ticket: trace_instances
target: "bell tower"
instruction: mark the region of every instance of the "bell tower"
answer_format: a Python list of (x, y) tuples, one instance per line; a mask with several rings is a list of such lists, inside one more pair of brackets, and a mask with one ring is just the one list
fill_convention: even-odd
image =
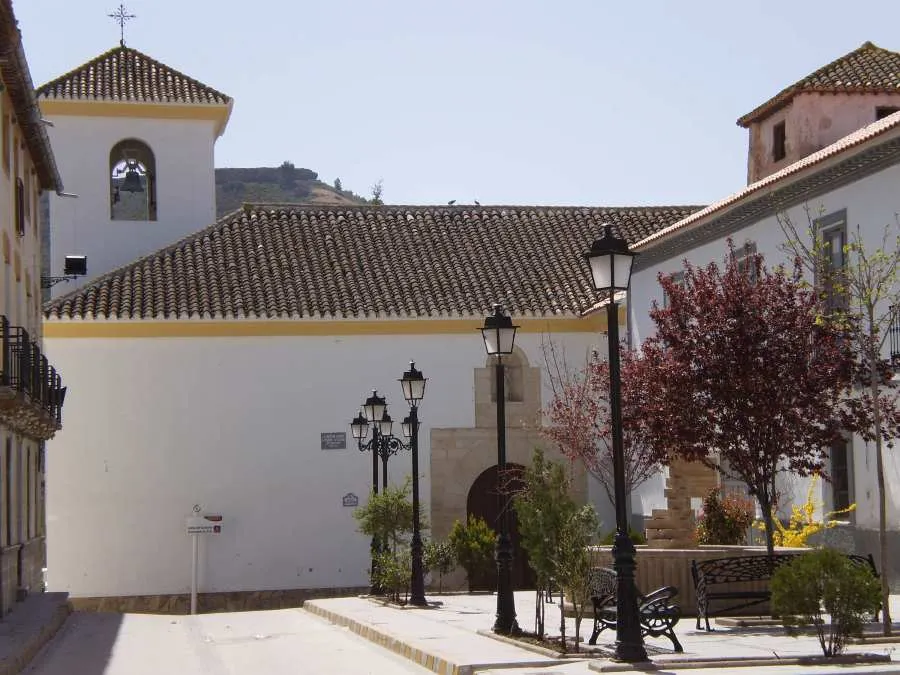
[(50, 275), (64, 276), (65, 255), (86, 256), (87, 274), (51, 289), (52, 298), (70, 292), (95, 278), (176, 241), (216, 221), (214, 162), (214, 146), (227, 124), (233, 104), (232, 98), (124, 44), (124, 38), (120, 45), (36, 89), (42, 116), (49, 123), (48, 132), (68, 193), (49, 197)]

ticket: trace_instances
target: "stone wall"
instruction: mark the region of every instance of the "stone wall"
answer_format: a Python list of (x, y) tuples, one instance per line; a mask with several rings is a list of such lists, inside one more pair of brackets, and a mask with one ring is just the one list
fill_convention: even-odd
[(0, 616), (5, 615), (14, 609), (14, 604), (29, 593), (43, 592), (43, 569), (45, 565), (45, 546), (43, 537), (37, 537), (24, 543), (11, 546), (0, 549)]
[(46, 549), (43, 537), (38, 537), (26, 542), (19, 551), (20, 561), (19, 580), (20, 588), (29, 593), (35, 593), (42, 592), (44, 584), (43, 571), (46, 561)]
[(0, 616), (4, 616), (11, 611), (16, 599), (18, 584), (19, 550), (21, 546), (15, 545), (0, 549)]

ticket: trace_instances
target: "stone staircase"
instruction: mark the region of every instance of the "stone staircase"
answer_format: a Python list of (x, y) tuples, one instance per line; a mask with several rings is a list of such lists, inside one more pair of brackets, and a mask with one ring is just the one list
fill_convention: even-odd
[(669, 466), (669, 475), (664, 493), (667, 501), (667, 509), (654, 509), (650, 517), (645, 523), (647, 534), (647, 543), (651, 548), (672, 549), (692, 548), (695, 544), (694, 537), (695, 519), (691, 499), (705, 497), (710, 490), (718, 486), (718, 475), (716, 471), (697, 462), (685, 462), (681, 460), (673, 460)]

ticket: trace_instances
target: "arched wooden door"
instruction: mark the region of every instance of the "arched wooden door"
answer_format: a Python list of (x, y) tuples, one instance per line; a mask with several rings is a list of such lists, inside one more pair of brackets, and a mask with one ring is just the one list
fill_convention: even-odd
[[(524, 467), (517, 464), (507, 464), (507, 475), (502, 484), (510, 515), (510, 536), (513, 546), (513, 555), (512, 583), (515, 590), (535, 588), (534, 574), (529, 565), (526, 552), (521, 547), (516, 515), (512, 505), (512, 495), (524, 486), (522, 478)], [(496, 532), (500, 531), (498, 493), (498, 467), (494, 465), (483, 472), (475, 479), (468, 493), (467, 500), (467, 514), (482, 517)]]

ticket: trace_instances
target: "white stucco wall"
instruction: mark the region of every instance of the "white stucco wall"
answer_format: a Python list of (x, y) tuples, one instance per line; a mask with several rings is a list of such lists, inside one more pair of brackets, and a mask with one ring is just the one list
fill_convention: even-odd
[[(253, 337), (121, 339), (47, 338), (47, 353), (64, 373), (69, 386), (63, 428), (48, 445), (48, 587), (80, 596), (185, 593), (190, 585), (190, 540), (184, 522), (194, 504), (225, 517), (223, 534), (202, 539), (201, 588), (202, 592), (352, 586), (366, 586), (370, 542), (357, 531), (351, 508), (342, 507), (341, 498), (350, 491), (365, 500), (371, 485), (371, 456), (359, 453), (349, 433), (349, 422), (373, 387), (387, 395), (396, 433), (408, 410), (398, 380), (412, 357), (429, 380), (421, 409), (420, 474), (422, 504), (430, 504), (430, 428), (474, 426), (474, 369), (485, 365), (484, 347), (476, 331), (469, 335), (407, 335), (360, 337)], [(566, 346), (570, 356), (585, 354), (598, 335), (581, 333), (552, 336)], [(525, 333), (516, 338), (532, 365), (542, 365), (541, 334)], [(401, 483), (412, 467), (408, 452), (389, 460), (390, 482)], [(347, 432), (347, 450), (320, 450), (320, 432)]]
[[(61, 276), (65, 255), (87, 255), (88, 275), (73, 282), (59, 284), (52, 289), (53, 297), (69, 292), (102, 274), (163, 247), (214, 222), (215, 214), (214, 153), (215, 123), (211, 121), (175, 119), (147, 119), (53, 115), (48, 131), (66, 191), (78, 195), (76, 199), (51, 195), (50, 202), (52, 275)], [(157, 171), (157, 221), (112, 221), (110, 217), (110, 151), (118, 141), (134, 137), (146, 143), (154, 153)]]
[[(865, 248), (870, 251), (880, 247), (886, 224), (896, 223), (896, 213), (900, 211), (900, 200), (895, 189), (900, 181), (900, 166), (892, 166), (882, 171), (837, 189), (804, 204), (797, 204), (786, 211), (800, 231), (805, 231), (808, 221), (804, 206), (808, 206), (815, 217), (846, 209), (848, 237), (859, 226)], [(653, 302), (662, 303), (662, 290), (657, 279), (660, 273), (667, 274), (682, 270), (685, 258), (698, 267), (714, 262), (722, 266), (727, 249), (727, 237), (723, 237), (696, 247), (687, 252), (635, 272), (632, 277), (629, 314), (635, 344), (639, 344), (654, 333), (654, 326), (648, 315)], [(851, 499), (858, 503), (854, 522), (863, 529), (877, 529), (878, 521), (874, 445), (868, 447), (858, 438), (853, 439), (853, 482)], [(747, 241), (755, 242), (768, 267), (787, 262), (788, 258), (781, 248), (785, 236), (774, 215), (751, 224), (730, 236), (737, 248)], [(900, 515), (900, 459), (888, 451), (886, 458), (887, 505), (894, 528)], [(806, 483), (793, 478), (789, 490), (801, 503), (806, 497)], [(889, 356), (889, 345), (885, 345), (885, 356)]]

